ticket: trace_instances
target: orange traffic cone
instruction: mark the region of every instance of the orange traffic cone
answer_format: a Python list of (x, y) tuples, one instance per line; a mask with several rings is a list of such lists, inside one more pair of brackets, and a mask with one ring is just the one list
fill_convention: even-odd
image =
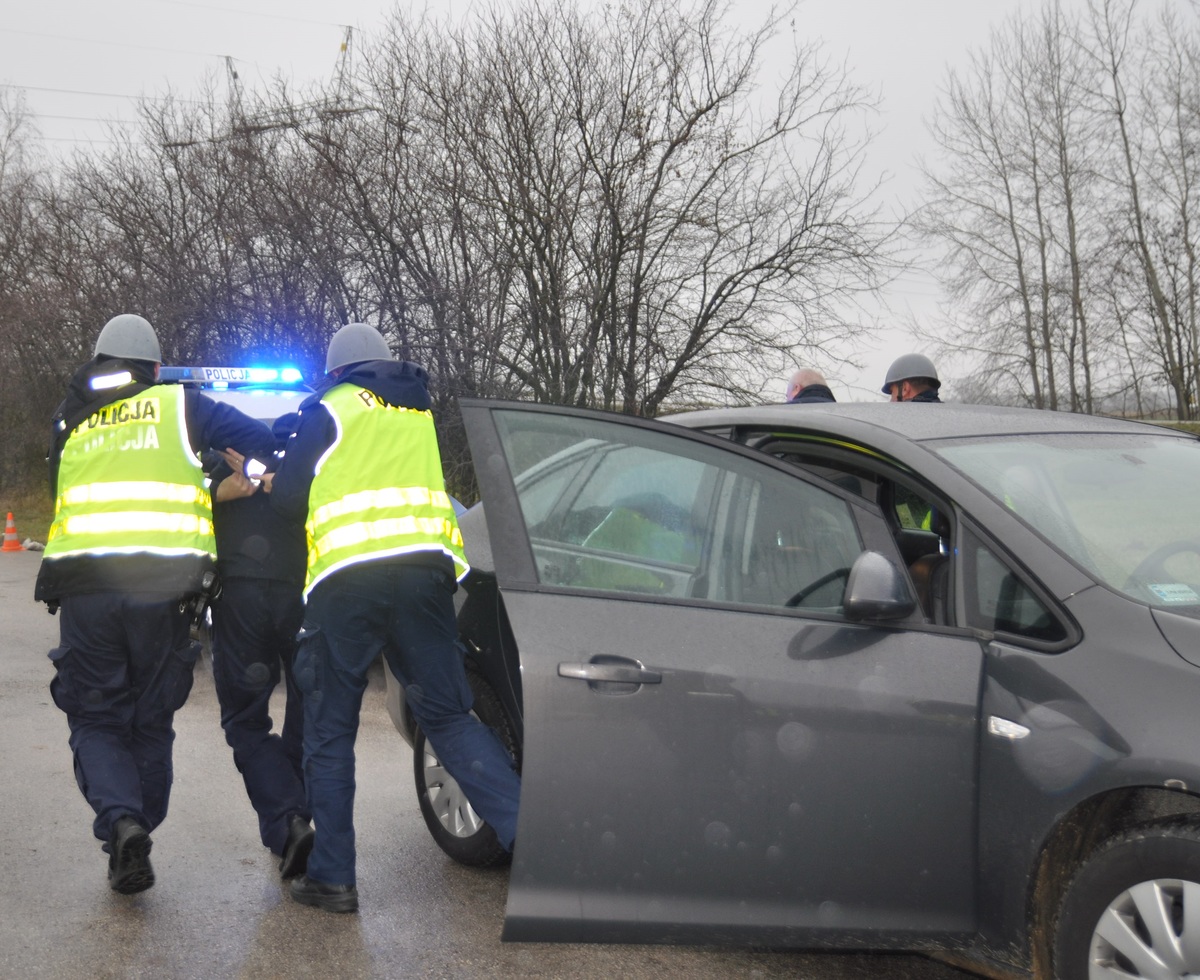
[(18, 538), (12, 513), (8, 511), (3, 545), (0, 550), (4, 552), (21, 551), (25, 551)]

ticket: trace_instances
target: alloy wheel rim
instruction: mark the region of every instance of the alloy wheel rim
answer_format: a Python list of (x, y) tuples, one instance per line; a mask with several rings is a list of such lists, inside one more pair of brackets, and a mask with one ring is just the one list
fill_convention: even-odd
[(468, 838), (479, 832), (484, 822), (474, 810), (456, 780), (445, 769), (426, 741), (423, 757), (424, 780), (427, 798), (439, 822), (448, 833), (459, 838)]
[(1175, 879), (1154, 879), (1137, 884), (1118, 895), (1101, 914), (1094, 929), (1089, 951), (1089, 980), (1129, 980), (1134, 977), (1149, 980), (1200, 980), (1200, 883)]

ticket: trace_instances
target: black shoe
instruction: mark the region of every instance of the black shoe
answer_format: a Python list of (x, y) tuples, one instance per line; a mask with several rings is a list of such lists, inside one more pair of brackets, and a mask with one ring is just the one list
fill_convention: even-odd
[(149, 859), (152, 842), (148, 832), (132, 817), (126, 816), (117, 820), (113, 828), (109, 844), (110, 851), (108, 877), (110, 888), (122, 894), (134, 894), (150, 888), (156, 881)]
[(352, 885), (333, 885), (313, 880), (303, 874), (289, 882), (289, 891), (292, 898), (299, 903), (317, 907), (325, 911), (341, 913), (358, 911), (358, 899), (356, 887)]
[(305, 872), (309, 855), (313, 846), (315, 834), (313, 829), (305, 818), (297, 814), (289, 817), (289, 830), (279, 867), (282, 879), (287, 880)]

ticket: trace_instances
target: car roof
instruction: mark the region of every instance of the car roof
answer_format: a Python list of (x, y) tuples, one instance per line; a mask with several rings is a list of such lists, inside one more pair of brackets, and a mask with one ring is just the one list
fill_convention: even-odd
[(731, 408), (717, 408), (660, 416), (661, 420), (693, 428), (712, 429), (736, 426), (763, 428), (813, 429), (871, 441), (891, 441), (890, 436), (899, 436), (908, 441), (921, 442), (943, 439), (1069, 433), (1085, 434), (1108, 433), (1173, 435), (1183, 438), (1197, 438), (1193, 433), (1138, 421), (1054, 411), (984, 405), (866, 402), (860, 403), (773, 404)]

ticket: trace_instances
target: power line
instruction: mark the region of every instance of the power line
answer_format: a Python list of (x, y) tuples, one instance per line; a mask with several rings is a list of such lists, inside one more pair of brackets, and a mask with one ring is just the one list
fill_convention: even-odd
[[(0, 83), (0, 88), (17, 88), (29, 91), (123, 99), (155, 101), (165, 101), (169, 96), (141, 96), (125, 94), (33, 86), (18, 85), (14, 83)], [(195, 105), (212, 105), (209, 100), (192, 100), (175, 98), (174, 101), (181, 103)]]
[[(231, 59), (263, 70), (257, 62), (228, 55), (119, 41), (13, 28), (0, 27), (0, 34), (7, 34), (129, 49), (202, 58), (216, 58)], [(247, 15), (273, 20), (338, 28), (348, 31), (348, 25), (334, 22), (295, 17), (282, 14), (273, 14), (181, 0), (155, 0), (159, 3), (236, 14), (243, 17)], [(16, 86), (30, 91), (53, 92), (62, 94), (87, 95), (120, 98), (140, 98), (135, 96), (31, 86)]]
[[(241, 17), (248, 15), (279, 21), (342, 28), (345, 33), (335, 71), (337, 94), (334, 100), (292, 107), (287, 120), (277, 117), (278, 113), (256, 113), (257, 118), (239, 120), (238, 126), (253, 131), (289, 128), (295, 124), (293, 116), (298, 109), (301, 116), (355, 113), (366, 110), (352, 105), (353, 99), (350, 93), (349, 70), (352, 29), (344, 24), (280, 14), (273, 14), (186, 0), (150, 0), (162, 4), (235, 14)], [(243, 61), (231, 56), (120, 41), (112, 41), (48, 32), (0, 27), (0, 34), (40, 38), (204, 58), (223, 57), (235, 91), (238, 75), (231, 63)], [(169, 95), (137, 95), (100, 91), (24, 85), (0, 81), (0, 90), (11, 88), (29, 92), (135, 101), (158, 104), (169, 101), (186, 106), (212, 107), (216, 104), (210, 99), (185, 99)], [(136, 126), (138, 122), (73, 115), (53, 115), (34, 112), (35, 118)], [(111, 143), (107, 140), (40, 136), (43, 141), (85, 143)], [(256, 66), (256, 62), (242, 62)]]
[(77, 137), (52, 137), (39, 135), (35, 137), (43, 142), (59, 142), (82, 143), (93, 145), (107, 145), (112, 146), (123, 145), (111, 140)]
[[(31, 86), (20, 86), (8, 83), (0, 83), (0, 89), (9, 88), (16, 88), (29, 91), (119, 99), (134, 101), (143, 100), (151, 102), (166, 101), (167, 97), (134, 96), (114, 93), (94, 92)], [(33, 111), (29, 114), (35, 119), (73, 121), (107, 124), (111, 123), (126, 126), (140, 126), (139, 121), (96, 116), (86, 116), (47, 114)], [(67, 137), (51, 137), (38, 133), (36, 138), (44, 142), (79, 142), (115, 145), (110, 140), (97, 140)], [(207, 100), (175, 99), (177, 103), (195, 106), (213, 106), (213, 102)]]
[(168, 48), (124, 42), (42, 32), (0, 27), (0, 33), (67, 41), (77, 42), (90, 45), (103, 45), (140, 50), (207, 58), (221, 56), (209, 53)]
[(118, 124), (123, 125), (140, 125), (139, 121), (135, 120), (113, 119), (105, 119), (100, 117), (88, 116), (58, 115), (36, 113), (36, 117), (40, 119), (91, 122), (101, 122)]
[(190, 0), (156, 0), (160, 3), (236, 14), (240, 16), (253, 16), (262, 18), (317, 25), (343, 27), (352, 26), (334, 22), (315, 20), (279, 14), (273, 14), (238, 8), (234, 8), (194, 2)]

